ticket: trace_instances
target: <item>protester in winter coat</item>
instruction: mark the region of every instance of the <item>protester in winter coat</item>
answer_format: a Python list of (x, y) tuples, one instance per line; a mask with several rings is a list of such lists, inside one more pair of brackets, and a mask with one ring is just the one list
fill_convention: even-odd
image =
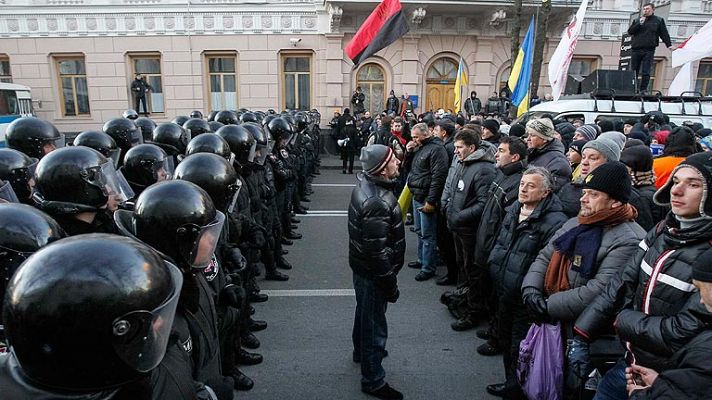
[(688, 156), (696, 153), (695, 143), (696, 141), (694, 133), (688, 127), (677, 127), (667, 137), (662, 156), (657, 158), (653, 161), (653, 168), (656, 178), (656, 187), (660, 188), (665, 185), (675, 167), (683, 161)]
[(530, 167), (524, 173), (519, 186), (518, 199), (508, 209), (489, 259), (490, 274), (495, 285), (498, 304), (498, 326), (499, 344), (504, 352), (505, 383), (490, 385), (486, 388), (490, 394), (510, 398), (520, 392), (515, 373), (517, 364), (520, 342), (526, 336), (531, 320), (526, 307), (521, 300), (521, 283), (529, 267), (554, 233), (567, 219), (556, 196), (551, 190), (551, 180), (549, 172), (540, 167)]
[(552, 173), (554, 181), (553, 187), (555, 192), (564, 184), (570, 180), (572, 175), (571, 168), (566, 158), (564, 146), (560, 141), (554, 138), (554, 128), (550, 119), (546, 118), (539, 119), (535, 118), (528, 121), (526, 125), (527, 139), (527, 144), (529, 149), (528, 158), (529, 165), (542, 167), (548, 170)]
[(650, 214), (650, 222), (643, 221), (640, 218), (636, 221), (648, 232), (654, 225), (663, 220), (669, 210), (654, 203), (653, 196), (656, 191), (655, 182), (655, 176), (652, 170), (653, 166), (653, 158), (649, 147), (642, 145), (625, 148), (621, 154), (621, 160), (628, 168), (634, 189), (638, 192), (640, 200), (636, 206), (640, 214), (647, 212)]
[[(655, 194), (654, 199), (657, 204), (670, 206), (672, 210), (664, 221), (648, 232), (634, 256), (627, 261), (622, 261), (623, 271), (615, 276), (603, 293), (591, 302), (581, 314), (575, 324), (577, 339), (584, 343), (594, 339), (614, 326), (620, 339), (627, 342), (627, 347), (636, 364), (659, 371), (669, 368), (672, 362), (671, 356), (706, 328), (705, 315), (710, 313), (700, 305), (700, 295), (692, 284), (691, 266), (700, 255), (712, 247), (712, 197), (707, 193), (712, 181), (712, 154), (700, 153), (688, 157), (673, 170), (671, 179)], [(625, 362), (621, 359), (600, 381), (596, 398), (601, 399), (625, 398)]]

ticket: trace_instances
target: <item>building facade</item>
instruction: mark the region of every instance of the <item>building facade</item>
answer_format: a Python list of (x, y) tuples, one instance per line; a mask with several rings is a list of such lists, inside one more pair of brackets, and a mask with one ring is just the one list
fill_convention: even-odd
[[(373, 111), (383, 110), (388, 91), (417, 97), (417, 111), (452, 107), (456, 74), (461, 55), (465, 62), (471, 90), (475, 90), (483, 101), (502, 86), (508, 77), (511, 54), (512, 0), (495, 1), (449, 0), (434, 2), (402, 0), (411, 28), (408, 34), (355, 69), (342, 50), (377, 3), (353, 0), (0, 0), (0, 80), (31, 86), (33, 93), (35, 114), (54, 123), (62, 131), (74, 132), (98, 128), (107, 120), (134, 106), (129, 88), (136, 72), (145, 76), (152, 89), (147, 98), (152, 118), (162, 122), (194, 110), (255, 109), (316, 108), (325, 116), (348, 105), (353, 89), (359, 84), (367, 95), (367, 107)], [(641, 2), (637, 0), (591, 0), (570, 73), (585, 75), (597, 68), (617, 69), (621, 37)], [(670, 5), (667, 24), (674, 43), (680, 43), (711, 19), (712, 0), (675, 0)], [(576, 0), (551, 0), (552, 7), (546, 41), (539, 96), (547, 93), (546, 62), (558, 43), (560, 34), (580, 3)], [(673, 77), (670, 50), (659, 46), (651, 87), (664, 92)], [(702, 61), (696, 68), (699, 88), (707, 94), (712, 92), (712, 62)], [(523, 37), (529, 18), (537, 12), (538, 1), (525, 1), (521, 21)]]

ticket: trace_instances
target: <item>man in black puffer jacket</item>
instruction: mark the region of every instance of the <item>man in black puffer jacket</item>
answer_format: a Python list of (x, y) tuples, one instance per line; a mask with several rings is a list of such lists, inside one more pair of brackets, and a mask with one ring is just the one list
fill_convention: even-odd
[(450, 195), (445, 212), (448, 228), (452, 232), (458, 269), (458, 287), (466, 291), (467, 303), (467, 312), (450, 326), (455, 330), (460, 331), (475, 328), (478, 319), (484, 316), (486, 299), (482, 295), (485, 290), (484, 285), (485, 281), (482, 277), (484, 271), (475, 267), (474, 258), (475, 235), (487, 198), (488, 188), (496, 175), (496, 169), (493, 156), (489, 150), (489, 146), (482, 146), (480, 137), (475, 131), (468, 129), (462, 129), (454, 138), (457, 161), (449, 190)]
[(400, 163), (390, 147), (382, 145), (373, 145), (362, 148), (360, 159), (365, 173), (359, 175), (359, 183), (352, 193), (348, 216), (349, 246), (349, 264), (353, 272), (353, 280), (357, 303), (352, 338), (354, 347), (353, 356), (354, 362), (360, 362), (362, 377), (361, 384), (363, 392), (382, 399), (403, 399), (402, 394), (389, 386), (385, 381), (385, 372), (381, 365), (382, 359), (386, 353), (385, 346), (387, 338), (386, 306), (388, 302), (395, 302), (399, 296), (396, 276), (402, 267), (405, 248), (405, 236), (400, 207), (393, 193), (394, 180), (398, 175)]
[(407, 145), (407, 149), (412, 155), (411, 169), (408, 178), (407, 184), (413, 195), (413, 208), (415, 228), (419, 238), (418, 243), (418, 261), (408, 263), (410, 267), (422, 269), (414, 278), (419, 281), (424, 281), (434, 277), (437, 261), (436, 243), (438, 210), (449, 167), (447, 153), (440, 138), (433, 136), (425, 123), (418, 123), (411, 130), (412, 142)]
[[(692, 264), (703, 253), (712, 247), (712, 199), (707, 190), (712, 184), (712, 156), (708, 153), (699, 153), (688, 157), (673, 170), (672, 177), (655, 195), (654, 200), (661, 205), (669, 205), (673, 208), (665, 220), (652, 229), (640, 244), (637, 253), (611, 281), (601, 295), (595, 299), (579, 316), (575, 324), (576, 340), (585, 343), (610, 329), (612, 324), (621, 340), (625, 341), (637, 364), (661, 372), (672, 367), (672, 355), (703, 330), (706, 324), (700, 316), (710, 313), (700, 305), (700, 296), (692, 284)], [(625, 362), (621, 360), (604, 376), (599, 385), (596, 400), (626, 398)]]
[(520, 391), (515, 374), (517, 364), (520, 342), (526, 335), (531, 321), (525, 305), (521, 301), (521, 285), (530, 265), (555, 232), (567, 219), (560, 202), (551, 189), (551, 175), (542, 167), (531, 167), (524, 172), (518, 192), (518, 201), (508, 208), (494, 247), (489, 258), (490, 272), (496, 290), (498, 301), (498, 329), (500, 345), (504, 353), (505, 383), (489, 385), (486, 390), (491, 394), (515, 399)]

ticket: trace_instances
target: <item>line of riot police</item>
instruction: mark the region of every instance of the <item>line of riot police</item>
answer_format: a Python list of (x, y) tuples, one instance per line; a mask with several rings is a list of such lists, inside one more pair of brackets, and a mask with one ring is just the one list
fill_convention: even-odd
[(0, 327), (0, 389), (3, 399), (233, 399), (234, 390), (250, 390), (254, 383), (238, 367), (262, 362), (262, 355), (245, 350), (260, 348), (260, 340), (252, 333), (267, 328), (267, 322), (254, 319), (251, 303), (269, 300), (260, 290), (256, 277), (279, 281), (290, 279), (278, 269), (292, 269), (283, 246), (298, 238), (296, 214), (306, 213), (312, 177), (319, 173), (319, 115), (315, 112), (251, 112), (247, 110), (212, 112), (206, 120), (199, 111), (159, 124), (130, 110), (122, 117), (107, 121), (101, 129), (81, 132), (68, 147), (64, 136), (51, 123), (31, 116), (13, 121), (6, 133), (7, 148), (0, 149), (0, 299), (3, 312)]

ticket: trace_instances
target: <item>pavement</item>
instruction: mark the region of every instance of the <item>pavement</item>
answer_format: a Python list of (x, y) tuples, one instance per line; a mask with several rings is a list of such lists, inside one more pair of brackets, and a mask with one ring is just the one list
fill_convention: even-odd
[[(304, 237), (292, 246), (284, 246), (290, 251), (286, 258), (296, 267), (288, 272), (290, 280), (286, 282), (258, 281), (263, 291), (271, 296), (268, 302), (255, 305), (257, 318), (268, 321), (268, 330), (256, 333), (263, 345), (256, 351), (264, 355), (265, 360), (261, 365), (241, 367), (244, 373), (254, 379), (256, 385), (250, 392), (238, 392), (238, 398), (259, 400), (266, 399), (372, 399), (360, 391), (360, 367), (352, 361), (351, 331), (355, 306), (351, 271), (348, 264), (347, 210), (351, 192), (356, 181), (356, 175), (343, 175), (340, 170), (340, 159), (326, 156), (322, 161), (322, 173), (314, 181), (309, 214), (300, 217), (299, 231)], [(485, 392), (486, 385), (503, 381), (502, 356), (486, 357), (476, 354), (476, 347), (484, 342), (476, 337), (474, 331), (456, 332), (449, 327), (453, 319), (439, 300), (441, 293), (451, 287), (436, 286), (434, 279), (418, 283), (413, 278), (418, 271), (405, 266), (399, 275), (400, 298), (396, 304), (389, 304), (387, 313), (389, 336), (387, 346), (390, 355), (383, 362), (387, 382), (404, 393), (405, 399), (495, 399)], [(406, 262), (416, 259), (417, 237), (406, 227), (407, 241)], [(437, 275), (444, 274), (444, 267)]]

